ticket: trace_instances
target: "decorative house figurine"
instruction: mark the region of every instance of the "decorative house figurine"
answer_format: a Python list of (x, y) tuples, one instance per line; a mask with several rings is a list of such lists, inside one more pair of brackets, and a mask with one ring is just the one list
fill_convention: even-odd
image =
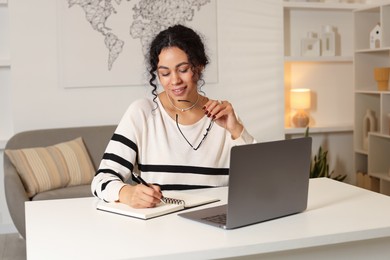
[(306, 37), (301, 39), (301, 55), (304, 56), (320, 56), (320, 41), (316, 36), (316, 34), (312, 32), (308, 32)]
[(333, 27), (330, 25), (324, 25), (323, 27), (322, 25), (321, 42), (321, 55), (324, 56), (335, 56), (335, 32), (333, 31)]
[(370, 47), (371, 49), (380, 48), (381, 46), (381, 41), (382, 29), (379, 23), (371, 30), (370, 35)]
[(367, 108), (366, 113), (363, 119), (363, 148), (364, 150), (368, 150), (368, 133), (371, 132), (375, 132), (376, 130), (376, 119), (373, 111)]

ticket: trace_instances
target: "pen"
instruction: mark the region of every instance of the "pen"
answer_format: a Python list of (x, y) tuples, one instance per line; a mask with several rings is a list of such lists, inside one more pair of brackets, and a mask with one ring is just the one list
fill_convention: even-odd
[[(133, 176), (142, 184), (148, 187), (152, 188), (150, 184), (149, 184), (138, 175), (133, 173)], [(163, 203), (166, 204), (164, 200), (162, 199), (163, 197), (159, 200)]]

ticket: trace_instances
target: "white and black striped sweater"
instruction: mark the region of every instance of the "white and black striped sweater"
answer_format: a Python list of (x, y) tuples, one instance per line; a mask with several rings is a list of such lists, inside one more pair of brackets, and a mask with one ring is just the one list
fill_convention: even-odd
[[(145, 98), (136, 101), (131, 104), (121, 120), (114, 134), (107, 147), (100, 165), (91, 185), (92, 194), (106, 201), (117, 201), (120, 190), (133, 171), (141, 174), (143, 179), (150, 183), (159, 184), (162, 189), (184, 189), (223, 186), (228, 185), (228, 173), (231, 146), (246, 144), (255, 142), (252, 136), (245, 129), (239, 138), (232, 140), (230, 132), (214, 123), (206, 138), (198, 150), (193, 150), (178, 130), (176, 123), (165, 111), (158, 98), (156, 99), (158, 106), (150, 99)], [(198, 145), (210, 124), (210, 119), (206, 116), (199, 121), (192, 125), (180, 125), (181, 130), (189, 142), (194, 146)]]

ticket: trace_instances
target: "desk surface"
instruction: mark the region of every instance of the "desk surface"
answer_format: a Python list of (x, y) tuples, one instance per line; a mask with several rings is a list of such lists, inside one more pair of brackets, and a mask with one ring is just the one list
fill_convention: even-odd
[[(252, 254), (274, 253), (289, 250), (379, 238), (390, 237), (390, 197), (324, 178), (310, 180), (308, 207), (306, 211), (302, 213), (237, 229), (233, 230), (224, 230), (182, 218), (175, 213), (149, 220), (141, 220), (96, 210), (97, 198), (88, 198), (26, 202), (27, 257), (31, 260), (36, 259), (130, 259), (134, 258), (183, 259), (205, 259), (242, 256)], [(227, 202), (227, 188), (217, 188), (187, 192), (207, 194), (221, 198), (221, 202), (210, 204), (213, 206)]]

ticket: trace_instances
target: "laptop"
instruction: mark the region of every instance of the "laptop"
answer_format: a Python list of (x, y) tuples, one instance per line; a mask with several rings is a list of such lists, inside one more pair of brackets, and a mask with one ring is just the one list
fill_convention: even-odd
[(270, 220), (298, 213), (306, 210), (307, 206), (309, 178), (310, 174), (311, 148), (312, 141), (310, 137), (282, 140), (238, 146), (233, 147), (231, 151), (229, 177), (228, 198), (228, 203), (224, 205), (178, 214), (182, 217), (226, 229), (232, 229)]

